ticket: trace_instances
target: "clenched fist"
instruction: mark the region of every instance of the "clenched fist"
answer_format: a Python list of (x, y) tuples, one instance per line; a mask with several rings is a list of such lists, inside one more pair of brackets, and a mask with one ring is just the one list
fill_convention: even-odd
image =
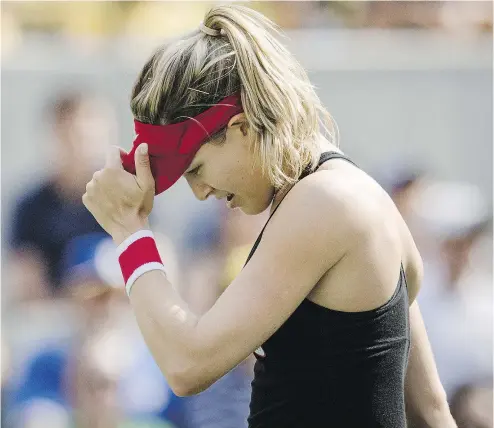
[(92, 180), (86, 185), (86, 192), (82, 198), (83, 203), (106, 232), (110, 234), (118, 245), (129, 236), (140, 229), (148, 228), (148, 217), (152, 210), (155, 193), (155, 182), (151, 172), (147, 144), (141, 144), (135, 153), (136, 176), (124, 171), (121, 161), (122, 150), (114, 145), (108, 153), (105, 167), (94, 174)]

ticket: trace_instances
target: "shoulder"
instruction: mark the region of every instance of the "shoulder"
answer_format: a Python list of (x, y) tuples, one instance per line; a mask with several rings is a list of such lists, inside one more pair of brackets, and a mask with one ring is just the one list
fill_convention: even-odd
[(352, 239), (356, 239), (368, 229), (370, 224), (369, 218), (372, 214), (372, 208), (369, 203), (368, 198), (364, 193), (366, 189), (360, 189), (357, 183), (352, 178), (338, 172), (328, 171), (321, 171), (305, 178), (295, 185), (288, 193), (273, 217), (272, 222), (278, 225), (277, 229), (283, 229), (310, 235), (316, 235), (323, 239), (327, 238), (344, 241), (346, 244), (350, 244)]
[(287, 270), (306, 270), (322, 274), (332, 267), (355, 248), (369, 228), (366, 220), (362, 218), (354, 201), (354, 191), (352, 187), (338, 182), (339, 180), (324, 172), (320, 172), (305, 178), (299, 182), (289, 191), (272, 217), (264, 232), (258, 247), (249, 264), (256, 264), (261, 260), (267, 260), (278, 265), (283, 264)]

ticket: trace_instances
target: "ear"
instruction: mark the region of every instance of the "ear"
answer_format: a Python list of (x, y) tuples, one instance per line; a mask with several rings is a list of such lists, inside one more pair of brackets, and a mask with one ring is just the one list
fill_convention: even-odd
[(244, 136), (248, 135), (247, 134), (247, 131), (248, 125), (245, 114), (244, 113), (240, 113), (232, 117), (228, 123), (227, 128), (231, 128), (235, 126), (240, 126), (240, 129)]

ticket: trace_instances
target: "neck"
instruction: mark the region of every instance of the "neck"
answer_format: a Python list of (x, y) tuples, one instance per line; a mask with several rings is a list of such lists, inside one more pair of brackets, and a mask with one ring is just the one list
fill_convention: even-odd
[[(291, 184), (286, 184), (281, 187), (275, 191), (272, 201), (271, 205), (270, 214), (272, 214), (276, 208), (283, 199), (288, 192), (296, 183)], [(331, 151), (337, 152), (343, 154), (343, 152), (335, 145), (331, 143), (325, 138), (321, 137), (320, 146), (321, 144), (321, 153)]]
[(343, 153), (341, 149), (336, 145), (330, 142), (325, 136), (321, 135), (320, 134), (319, 140), (319, 144), (321, 151), (321, 153), (327, 151), (333, 151), (341, 153)]
[(295, 185), (295, 183), (293, 184), (286, 184), (281, 187), (281, 188), (277, 189), (273, 197), (272, 204), (271, 202), (270, 214), (270, 216), (281, 202), (290, 189)]

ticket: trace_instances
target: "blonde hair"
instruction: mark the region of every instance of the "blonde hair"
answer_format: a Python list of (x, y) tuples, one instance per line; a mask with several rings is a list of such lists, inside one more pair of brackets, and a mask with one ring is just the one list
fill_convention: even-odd
[(276, 37), (281, 34), (272, 22), (261, 14), (249, 8), (237, 5), (221, 5), (211, 9), (204, 18), (204, 26), (217, 31), (218, 35), (207, 34), (199, 29), (179, 40), (158, 49), (142, 69), (132, 92), (131, 109), (136, 119), (147, 123), (164, 124), (179, 122), (197, 115), (227, 96), (240, 91), (242, 104), (248, 125), (252, 132), (254, 157), (259, 160), (263, 171), (275, 187), (295, 182), (306, 168), (315, 168), (321, 152), (321, 141), (328, 140), (337, 146), (336, 135), (337, 129), (331, 117), (322, 104), (302, 67)]

